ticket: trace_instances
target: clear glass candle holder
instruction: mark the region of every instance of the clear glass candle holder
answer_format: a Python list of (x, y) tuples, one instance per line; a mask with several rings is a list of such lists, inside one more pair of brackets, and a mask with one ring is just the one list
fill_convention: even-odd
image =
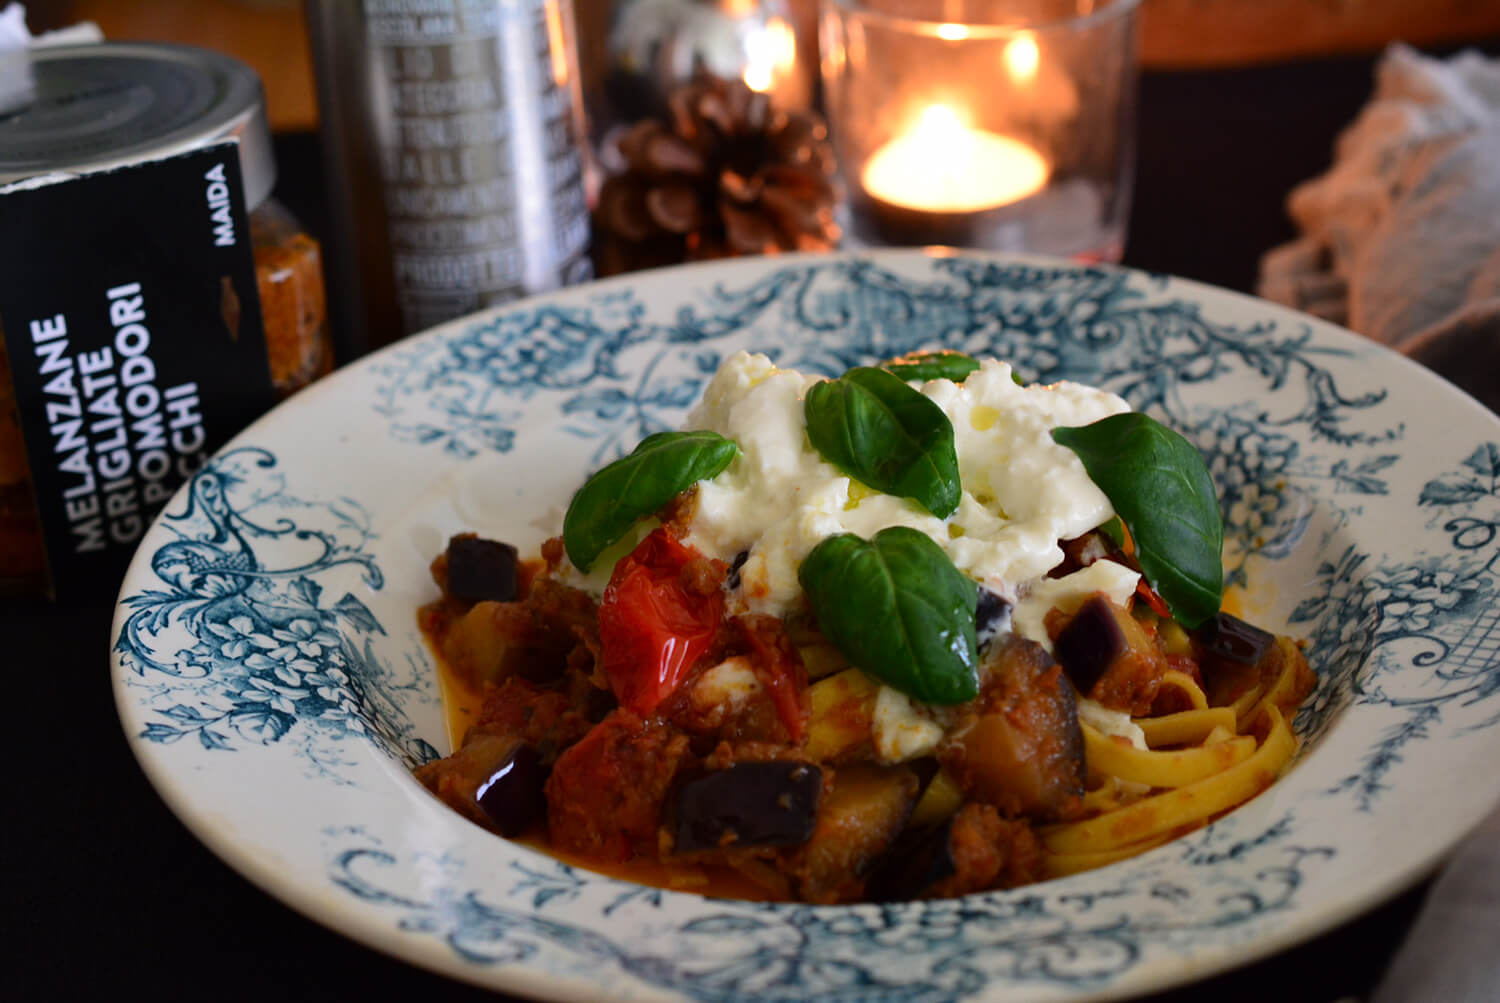
[(1046, 253), (1081, 260), (1119, 260), (1123, 249), (1133, 176), (1137, 62), (1136, 0), (822, 0), (822, 71), (829, 122), (844, 189), (846, 246), (953, 246)]

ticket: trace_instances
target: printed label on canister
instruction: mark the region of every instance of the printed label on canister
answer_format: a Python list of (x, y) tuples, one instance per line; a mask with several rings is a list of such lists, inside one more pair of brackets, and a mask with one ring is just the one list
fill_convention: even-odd
[(113, 596), (130, 557), (152, 518), (217, 447), (274, 402), (258, 296), (252, 242), (241, 182), (237, 143), (230, 141), (175, 157), (43, 184), (18, 185), (0, 194), (0, 246), (8, 251), (0, 277), (0, 322), (54, 589), (59, 599)]
[(495, 303), (588, 278), (588, 218), (559, 2), (501, 3), (466, 0), (425, 0), (418, 11), (409, 0), (364, 0), (366, 38), (372, 54), (375, 116), (392, 250), (394, 277), (406, 331), (413, 332)]

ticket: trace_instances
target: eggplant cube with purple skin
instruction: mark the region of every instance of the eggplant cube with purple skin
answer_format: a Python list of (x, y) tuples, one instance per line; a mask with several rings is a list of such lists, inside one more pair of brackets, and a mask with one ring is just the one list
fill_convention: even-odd
[(448, 593), (461, 600), (510, 602), (517, 598), (517, 547), (470, 534), (461, 534), (451, 538), (446, 550)]
[(1126, 710), (1133, 714), (1148, 714), (1159, 686), (1163, 656), (1147, 629), (1129, 612), (1100, 593), (1088, 599), (1054, 641), (1054, 656), (1080, 693), (1113, 708)]
[(744, 762), (708, 774), (682, 785), (677, 801), (675, 844), (678, 853), (729, 848), (784, 846), (805, 843), (816, 826), (823, 782), (822, 771), (815, 765), (798, 761), (772, 761), (764, 762)]

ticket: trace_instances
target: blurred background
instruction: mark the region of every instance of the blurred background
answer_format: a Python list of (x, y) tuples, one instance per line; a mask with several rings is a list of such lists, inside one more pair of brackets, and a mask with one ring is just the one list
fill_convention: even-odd
[[(1255, 289), (1260, 255), (1297, 234), (1283, 204), (1291, 188), (1328, 168), (1335, 139), (1370, 97), (1377, 59), (1388, 44), (1399, 40), (1441, 56), (1470, 46), (1492, 55), (1500, 53), (1500, 3), (1495, 0), (1145, 0), (1142, 10), (1142, 76), (1134, 200), (1124, 263), (1247, 291)], [(110, 39), (182, 42), (230, 53), (255, 67), (264, 82), (281, 171), (277, 194), (318, 236), (327, 231), (316, 96), (306, 21), (300, 0), (32, 0), (27, 18), (34, 33), (92, 19)], [(613, 16), (630, 0), (574, 0), (580, 75), (586, 99), (597, 93), (608, 69), (608, 37)], [(817, 0), (784, 0), (799, 28), (814, 25)], [(804, 29), (798, 41), (799, 57), (815, 66), (816, 33)], [(700, 0), (738, 10), (756, 8), (755, 0)]]
[[(1148, 71), (1224, 68), (1374, 52), (1399, 39), (1419, 47), (1445, 47), (1466, 41), (1500, 38), (1500, 4), (1490, 0), (1146, 0), (1143, 7), (1143, 64)], [(265, 84), (272, 126), (277, 130), (311, 130), (317, 126), (317, 108), (306, 27), (299, 0), (32, 0), (28, 22), (34, 33), (92, 19), (110, 39), (169, 41), (201, 46), (232, 54), (256, 68)], [(580, 66), (585, 85), (600, 78), (613, 0), (574, 0)], [(790, 0), (798, 23), (812, 23), (816, 0)]]

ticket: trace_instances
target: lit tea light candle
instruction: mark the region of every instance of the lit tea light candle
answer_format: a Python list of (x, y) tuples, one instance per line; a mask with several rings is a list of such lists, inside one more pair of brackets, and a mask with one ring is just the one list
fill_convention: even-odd
[(915, 127), (879, 148), (865, 165), (861, 179), (866, 192), (875, 199), (900, 207), (933, 213), (965, 213), (980, 212), (1017, 202), (1043, 189), (1050, 175), (1050, 165), (1036, 149), (1013, 138), (964, 125), (951, 108), (935, 104), (924, 111)]

